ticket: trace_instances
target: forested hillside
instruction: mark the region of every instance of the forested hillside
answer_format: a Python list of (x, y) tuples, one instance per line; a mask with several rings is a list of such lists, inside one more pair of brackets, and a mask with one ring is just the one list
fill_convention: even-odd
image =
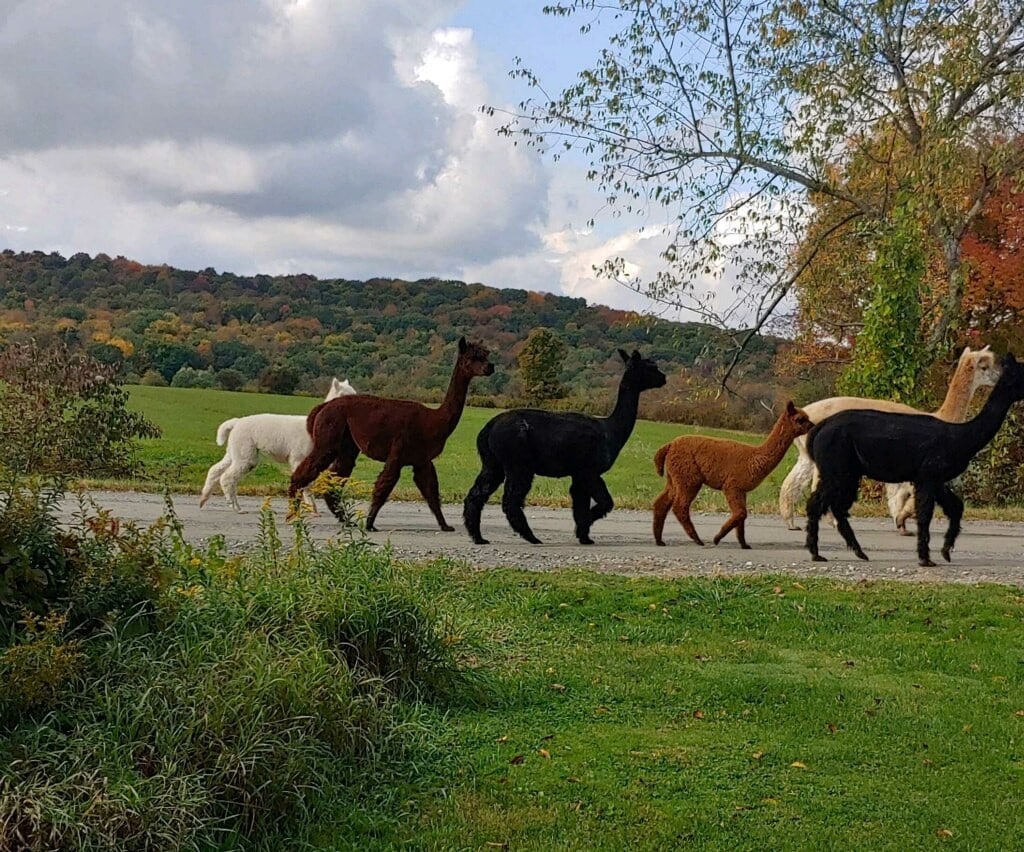
[[(560, 381), (578, 399), (616, 383), (620, 371), (612, 359), (617, 348), (641, 348), (685, 384), (709, 378), (726, 355), (727, 343), (719, 331), (699, 324), (680, 324), (587, 304), (583, 299), (435, 279), (417, 281), (320, 279), (307, 275), (245, 277), (210, 269), (190, 271), (165, 266), (148, 266), (120, 257), (7, 252), (0, 253), (0, 335), (4, 341), (57, 336), (104, 361), (122, 363), (131, 380), (283, 392), (318, 392), (328, 376), (349, 377), (360, 390), (436, 400), (447, 382), (453, 355), (450, 344), (461, 335), (479, 338), (494, 351), (499, 369), (492, 378), (474, 385), (474, 395), (513, 398), (519, 393), (516, 356), (531, 330), (542, 325), (555, 330), (569, 344)], [(759, 338), (745, 364), (747, 381), (769, 381), (777, 340)]]

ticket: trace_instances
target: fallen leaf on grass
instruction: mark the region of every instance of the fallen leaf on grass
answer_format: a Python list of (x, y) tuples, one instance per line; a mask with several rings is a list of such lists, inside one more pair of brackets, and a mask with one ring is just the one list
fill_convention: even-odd
[(954, 832), (947, 828), (943, 828), (936, 831), (936, 836), (943, 838), (949, 838), (954, 836)]
[(525, 754), (517, 754), (510, 759), (510, 764), (515, 765), (519, 765), (525, 762)]
[(566, 691), (566, 686), (562, 684), (558, 683), (551, 683), (549, 686), (550, 689), (555, 691), (562, 692)]
[(550, 760), (551, 758), (551, 753), (546, 749), (542, 748), (537, 751), (544, 758)]
[(1015, 712), (1015, 715), (1019, 717), (1024, 717), (1024, 709), (1020, 709)]
[(554, 738), (554, 734), (548, 734), (541, 737), (542, 741), (548, 741)]
[(496, 740), (496, 742), (500, 744), (508, 741), (508, 735), (503, 735)]
[(764, 757), (764, 752), (760, 751), (756, 751), (758, 752), (755, 752), (751, 755), (754, 760), (760, 760)]
[(569, 783), (579, 783), (580, 779), (576, 776), (568, 776), (565, 780)]
[(702, 710), (698, 709), (693, 712), (693, 718), (698, 719), (704, 719), (704, 714)]
[(495, 842), (489, 841), (484, 843), (487, 848), (505, 849), (509, 849), (509, 846), (508, 842)]
[(805, 770), (808, 769), (807, 765), (799, 761), (795, 761), (790, 764), (791, 767)]
[(830, 734), (834, 734), (838, 731), (838, 727), (833, 723), (827, 723), (827, 729)]
[(970, 724), (965, 724), (962, 729), (963, 732), (966, 733), (971, 731), (973, 727), (973, 724), (968, 723)]
[(772, 590), (772, 594), (778, 596), (783, 596), (783, 589), (779, 586), (774, 586)]
[(804, 590), (805, 590), (805, 586), (799, 582), (792, 582), (792, 587), (797, 589)]
[(602, 705), (595, 708), (594, 713), (597, 714), (603, 714), (611, 712), (609, 707)]

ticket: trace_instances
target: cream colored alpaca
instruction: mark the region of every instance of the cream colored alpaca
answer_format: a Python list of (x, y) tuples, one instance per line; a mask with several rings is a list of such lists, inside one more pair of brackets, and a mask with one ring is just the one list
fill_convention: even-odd
[[(971, 400), (979, 387), (995, 385), (999, 375), (995, 358), (987, 346), (973, 352), (968, 346), (963, 350), (943, 403), (932, 415), (947, 422), (965, 422)], [(788, 528), (793, 531), (801, 528), (795, 524), (795, 504), (809, 485), (816, 484), (817, 471), (806, 449), (806, 438), (801, 436), (794, 441), (799, 453), (797, 462), (783, 482), (779, 497), (779, 510)], [(918, 414), (923, 413), (911, 407), (897, 402), (854, 397), (836, 397), (821, 400), (802, 407), (814, 423), (819, 423), (838, 412), (853, 409), (868, 409), (888, 412)], [(910, 483), (886, 484), (887, 503), (897, 529), (903, 535), (911, 534), (906, 530), (906, 520), (914, 515), (913, 488)]]
[[(200, 507), (204, 506), (218, 484), (231, 508), (240, 513), (244, 513), (238, 500), (237, 487), (239, 480), (257, 465), (261, 454), (278, 462), (287, 463), (292, 472), (305, 459), (312, 447), (312, 441), (307, 431), (307, 415), (296, 415), (261, 413), (227, 420), (220, 424), (216, 437), (216, 444), (226, 447), (225, 457), (210, 468), (200, 496)], [(347, 380), (341, 381), (334, 377), (324, 401), (358, 393)], [(307, 490), (302, 495), (316, 513), (316, 506), (312, 496)]]

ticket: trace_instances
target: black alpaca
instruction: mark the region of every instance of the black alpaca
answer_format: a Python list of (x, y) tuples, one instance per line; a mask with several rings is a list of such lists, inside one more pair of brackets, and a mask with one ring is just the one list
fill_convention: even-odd
[(643, 359), (635, 349), (630, 357), (621, 348), (618, 352), (625, 364), (615, 409), (607, 419), (576, 413), (556, 413), (533, 409), (510, 410), (491, 419), (478, 434), (477, 443), (482, 469), (464, 502), (464, 519), (467, 530), (476, 544), (487, 544), (480, 531), (482, 508), (490, 497), (505, 480), (502, 508), (513, 530), (533, 544), (540, 543), (528, 524), (523, 507), (535, 475), (572, 478), (570, 491), (577, 538), (583, 544), (593, 544), (589, 531), (593, 523), (609, 513), (615, 504), (601, 476), (612, 466), (633, 430), (637, 416), (640, 392), (665, 385), (666, 377), (651, 359)]
[(807, 448), (820, 474), (819, 484), (808, 500), (806, 545), (814, 561), (826, 561), (818, 551), (819, 519), (831, 509), (842, 538), (860, 559), (867, 559), (856, 538), (847, 518), (857, 496), (862, 476), (885, 482), (913, 482), (915, 494), (919, 564), (924, 567), (934, 566), (929, 553), (929, 527), (936, 502), (950, 519), (941, 553), (947, 562), (960, 530), (964, 502), (945, 484), (963, 474), (972, 458), (996, 435), (1012, 403), (1024, 399), (1024, 369), (1010, 353), (1001, 358), (1001, 374), (981, 412), (972, 420), (964, 423), (948, 423), (929, 415), (898, 414), (869, 410), (850, 410), (833, 415), (815, 427), (808, 435)]

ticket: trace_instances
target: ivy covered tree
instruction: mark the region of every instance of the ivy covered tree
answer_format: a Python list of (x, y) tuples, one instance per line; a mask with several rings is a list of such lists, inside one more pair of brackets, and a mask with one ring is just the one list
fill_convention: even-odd
[(921, 340), (921, 290), (925, 267), (920, 231), (914, 218), (902, 207), (897, 210), (890, 224), (871, 240), (874, 250), (869, 269), (871, 290), (863, 316), (863, 327), (857, 336), (852, 360), (840, 377), (837, 388), (841, 393), (872, 398), (893, 399), (910, 404), (920, 401), (919, 377), (924, 367)]
[(565, 396), (565, 389), (560, 380), (560, 373), (569, 348), (564, 340), (549, 328), (540, 327), (532, 330), (518, 356), (518, 364), (526, 397), (532, 402), (537, 403)]

